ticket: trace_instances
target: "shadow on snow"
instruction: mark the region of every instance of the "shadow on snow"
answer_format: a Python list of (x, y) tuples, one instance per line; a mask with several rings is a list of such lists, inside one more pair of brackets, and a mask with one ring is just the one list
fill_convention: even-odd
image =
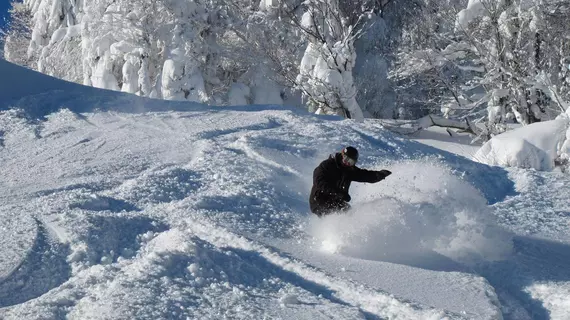
[(69, 251), (69, 247), (50, 239), (46, 229), (39, 221), (36, 221), (38, 225), (37, 236), (33, 246), (26, 257), (15, 271), (5, 279), (0, 282), (0, 307), (5, 307), (23, 303), (27, 301), (38, 297), (68, 280), (71, 275), (71, 268), (66, 261)]
[[(514, 253), (508, 260), (484, 264), (477, 268), (477, 272), (486, 278), (499, 292), (506, 291), (520, 302), (532, 319), (541, 320), (551, 319), (549, 312), (544, 306), (542, 302), (534, 299), (525, 290), (528, 286), (542, 282), (570, 282), (570, 245), (526, 236), (514, 236)], [(515, 319), (506, 314), (505, 319)]]

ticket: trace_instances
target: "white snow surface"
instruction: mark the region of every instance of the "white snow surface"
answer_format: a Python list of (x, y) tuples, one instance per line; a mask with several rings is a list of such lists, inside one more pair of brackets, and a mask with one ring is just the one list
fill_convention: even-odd
[[(493, 167), (389, 133), (376, 121), (357, 122), (276, 106), (213, 107), (189, 102), (154, 100), (62, 82), (0, 60), (0, 83), (0, 238), (3, 244), (0, 262), (0, 319), (512, 319), (569, 319), (567, 294), (570, 290), (569, 184), (563, 173)], [(308, 197), (315, 165), (346, 144), (360, 147), (362, 168), (393, 170), (392, 176), (377, 184), (353, 184), (353, 208), (348, 214), (317, 218), (308, 211)]]
[(496, 136), (487, 142), (477, 151), (473, 157), (477, 161), (491, 165), (508, 166), (526, 168), (532, 168), (538, 170), (552, 170), (555, 166), (555, 160), (560, 158), (565, 159), (569, 158), (567, 143), (567, 136), (570, 131), (570, 122), (567, 117), (560, 117), (554, 120), (535, 123), (512, 130)]
[(412, 139), (426, 145), (430, 146), (471, 159), (481, 147), (481, 142), (472, 142), (473, 138), (471, 134), (458, 132), (456, 130), (433, 126), (432, 126), (425, 129), (419, 130), (411, 135)]

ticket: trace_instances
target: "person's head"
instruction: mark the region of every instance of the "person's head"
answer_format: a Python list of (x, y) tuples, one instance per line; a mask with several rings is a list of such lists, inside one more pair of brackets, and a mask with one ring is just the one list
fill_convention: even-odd
[(343, 166), (351, 167), (356, 165), (355, 164), (357, 163), (358, 159), (358, 153), (357, 149), (351, 146), (346, 146), (341, 152), (341, 161)]

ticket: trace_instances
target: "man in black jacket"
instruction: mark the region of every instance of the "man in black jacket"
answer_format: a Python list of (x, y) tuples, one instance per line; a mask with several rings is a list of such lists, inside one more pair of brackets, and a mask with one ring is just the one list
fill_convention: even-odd
[(355, 166), (358, 159), (358, 151), (353, 147), (349, 146), (320, 163), (313, 173), (313, 184), (309, 201), (311, 211), (320, 217), (335, 212), (347, 210), (350, 206), (347, 204), (351, 199), (349, 192), (349, 188), (352, 181), (374, 183), (379, 182), (392, 173), (387, 170), (376, 171), (361, 169)]

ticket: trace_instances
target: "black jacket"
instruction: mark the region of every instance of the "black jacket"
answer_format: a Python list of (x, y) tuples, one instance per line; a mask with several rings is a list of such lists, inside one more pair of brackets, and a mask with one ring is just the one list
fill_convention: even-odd
[(311, 211), (319, 215), (325, 214), (331, 211), (341, 209), (346, 206), (348, 201), (350, 201), (349, 189), (352, 181), (374, 183), (383, 180), (390, 172), (385, 170), (377, 171), (362, 169), (355, 166), (351, 167), (342, 166), (341, 159), (342, 156), (339, 152), (325, 160), (314, 170), (313, 177), (313, 184), (309, 201)]

